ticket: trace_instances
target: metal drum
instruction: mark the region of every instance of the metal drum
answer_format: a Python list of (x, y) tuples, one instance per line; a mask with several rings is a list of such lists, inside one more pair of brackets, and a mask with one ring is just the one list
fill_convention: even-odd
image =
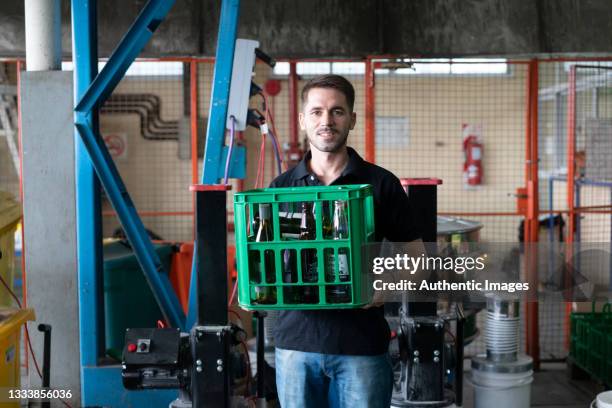
[[(483, 227), (483, 224), (477, 221), (466, 220), (458, 218), (443, 216), (437, 216), (437, 241), (438, 253), (442, 256), (465, 256), (473, 253), (476, 249), (475, 243), (480, 242), (480, 231)], [(465, 323), (464, 324), (464, 341), (467, 346), (479, 333), (476, 323), (476, 314), (478, 310), (473, 308), (468, 304), (464, 304)]]
[(444, 256), (464, 256), (472, 252), (475, 246), (470, 244), (480, 241), (480, 231), (483, 226), (480, 222), (444, 216), (437, 216), (437, 235), (438, 253)]

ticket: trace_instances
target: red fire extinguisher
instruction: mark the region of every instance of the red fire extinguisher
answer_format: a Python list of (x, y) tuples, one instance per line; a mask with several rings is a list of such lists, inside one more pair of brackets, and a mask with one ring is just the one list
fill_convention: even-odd
[(463, 144), (464, 155), (465, 155), (463, 168), (465, 184), (470, 186), (481, 185), (483, 180), (483, 167), (482, 163), (483, 157), (483, 145), (479, 137), (473, 134), (469, 134), (464, 137)]

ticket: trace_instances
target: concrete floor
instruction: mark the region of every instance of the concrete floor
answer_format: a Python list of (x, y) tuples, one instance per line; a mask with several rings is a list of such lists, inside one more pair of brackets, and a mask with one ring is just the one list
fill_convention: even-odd
[[(531, 391), (531, 407), (546, 408), (588, 408), (598, 393), (604, 391), (603, 387), (590, 380), (582, 380), (578, 381), (569, 379), (566, 365), (562, 363), (549, 364), (542, 364), (541, 371), (535, 373)], [(466, 382), (464, 386), (464, 408), (473, 408), (474, 395), (473, 392), (473, 387)]]

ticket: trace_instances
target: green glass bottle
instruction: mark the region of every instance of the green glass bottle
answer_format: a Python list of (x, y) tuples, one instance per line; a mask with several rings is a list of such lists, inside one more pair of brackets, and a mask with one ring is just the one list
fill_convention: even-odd
[[(301, 252), (302, 279), (304, 283), (314, 283), (318, 282), (318, 269), (316, 249), (303, 249)], [(304, 202), (301, 209), (300, 235), (299, 240), (313, 240), (316, 236), (316, 226), (312, 211), (309, 207), (308, 203)], [(304, 286), (302, 300), (306, 303), (318, 303), (318, 286), (309, 286)]]
[[(271, 219), (271, 208), (270, 204), (259, 204), (259, 226), (255, 240), (257, 242), (265, 242), (273, 240), (273, 229)], [(264, 255), (263, 270), (261, 268), (260, 258), (258, 255), (255, 260), (259, 265), (258, 270), (259, 272), (257, 278), (256, 283), (275, 283), (275, 271), (274, 252), (271, 250), (264, 250), (263, 257)], [(257, 303), (262, 304), (276, 304), (276, 288), (272, 286), (255, 286), (255, 298)], [(256, 254), (261, 254), (258, 250)]]
[[(334, 240), (348, 239), (348, 221), (346, 209), (346, 201), (336, 200), (334, 203), (334, 210), (332, 228), (332, 236)], [(347, 303), (351, 301), (350, 287), (347, 284), (330, 286), (328, 292), (328, 300), (332, 303)], [(346, 282), (350, 281), (349, 251), (345, 248), (338, 248), (338, 282)], [(326, 271), (328, 274), (327, 281), (335, 281), (335, 259), (333, 251), (327, 259), (327, 266)]]

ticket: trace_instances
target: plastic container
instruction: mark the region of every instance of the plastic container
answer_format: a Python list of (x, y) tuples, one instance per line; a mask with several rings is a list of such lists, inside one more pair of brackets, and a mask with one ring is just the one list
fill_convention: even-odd
[(531, 395), (531, 384), (533, 380), (533, 370), (520, 373), (497, 373), (474, 370), (472, 374), (471, 382), (474, 387), (474, 408), (528, 408), (532, 405), (530, 401)]
[[(11, 194), (0, 191), (0, 276), (13, 291), (14, 287), (15, 255), (15, 232), (20, 221), (21, 217), (21, 208), (20, 204), (13, 200)], [(0, 307), (7, 307), (11, 305), (12, 297), (4, 293), (6, 291), (4, 287), (0, 285)]]
[(594, 405), (598, 408), (612, 408), (612, 391), (606, 391), (597, 395), (596, 401), (596, 405)]
[(572, 313), (570, 317), (571, 328), (570, 335), (570, 358), (575, 364), (587, 372), (594, 378), (608, 385), (612, 385), (612, 304), (606, 303), (600, 313), (595, 311), (595, 302), (592, 303), (592, 313)]
[[(238, 268), (238, 296), (241, 307), (251, 310), (292, 309), (323, 309), (356, 308), (370, 303), (373, 289), (369, 281), (370, 277), (366, 270), (362, 270), (362, 244), (374, 241), (374, 211), (372, 189), (370, 185), (308, 187), (261, 189), (234, 194), (234, 204), (237, 264)], [(253, 222), (259, 217), (259, 204), (269, 204), (271, 212), (271, 239), (256, 243)], [(330, 233), (335, 201), (344, 201), (348, 233), (347, 238), (335, 239)], [(313, 211), (315, 229), (311, 239), (299, 240), (295, 228), (299, 228), (301, 203), (307, 203), (307, 208)], [(261, 287), (272, 293), (265, 303), (258, 301), (257, 292)], [(340, 298), (336, 295), (339, 288), (346, 295)], [(284, 229), (293, 222), (293, 232)], [(291, 278), (286, 277), (288, 267), (292, 270)], [(340, 273), (340, 268), (349, 271), (347, 276)]]
[[(156, 327), (157, 320), (163, 320), (163, 315), (155, 299), (148, 283), (132, 250), (120, 242), (104, 245), (104, 298), (106, 351), (110, 356), (120, 359), (124, 344), (125, 328)], [(173, 245), (155, 245), (155, 250), (163, 265), (165, 271), (169, 271), (171, 255), (174, 250)]]
[[(30, 309), (0, 309), (0, 387), (6, 389), (20, 389), (20, 381), (21, 377), (20, 370), (20, 337), (22, 325), (27, 321), (35, 320), (34, 310)], [(13, 402), (2, 402), (0, 405), (4, 407), (20, 407), (20, 400)]]

